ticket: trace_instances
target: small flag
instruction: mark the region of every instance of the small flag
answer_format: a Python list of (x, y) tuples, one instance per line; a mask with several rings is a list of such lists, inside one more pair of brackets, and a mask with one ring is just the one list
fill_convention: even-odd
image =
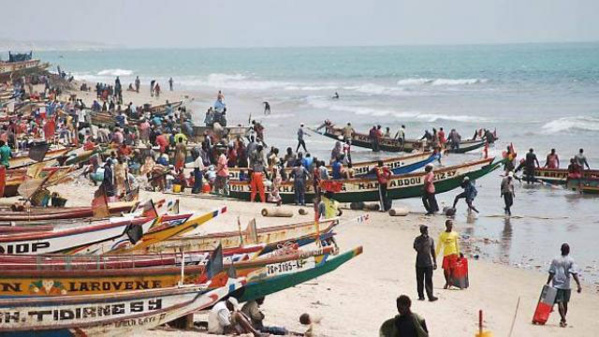
[(207, 268), (207, 275), (208, 279), (211, 279), (216, 275), (220, 273), (224, 270), (223, 253), (222, 246), (220, 243), (219, 245), (214, 251), (209, 260)]
[(39, 143), (31, 147), (28, 154), (29, 158), (37, 162), (43, 161), (45, 156), (49, 149), (50, 145), (44, 142), (43, 143)]
[(108, 201), (106, 196), (105, 189), (102, 184), (94, 194), (94, 198), (92, 201), (92, 209), (94, 218), (104, 218), (110, 215)]
[(256, 219), (254, 218), (249, 222), (247, 227), (246, 230), (246, 239), (247, 237), (246, 243), (251, 244), (258, 244), (258, 236), (256, 223)]

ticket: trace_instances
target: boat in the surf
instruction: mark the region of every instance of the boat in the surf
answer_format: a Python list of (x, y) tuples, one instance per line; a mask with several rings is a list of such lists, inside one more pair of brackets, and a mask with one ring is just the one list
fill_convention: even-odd
[[(555, 184), (559, 184), (564, 185), (568, 180), (569, 173), (567, 169), (559, 169), (539, 168), (535, 168), (534, 173), (534, 178), (548, 183)], [(582, 170), (582, 178), (586, 178), (599, 177), (599, 170)]]
[[(428, 164), (436, 161), (440, 161), (442, 155), (439, 153), (431, 151), (423, 152), (409, 154), (407, 155), (383, 159), (383, 164), (390, 168), (393, 174), (406, 174), (422, 168)], [(352, 167), (355, 177), (374, 177), (375, 174), (370, 172), (378, 165), (378, 161), (352, 162)], [(229, 168), (229, 176), (230, 180), (239, 180), (240, 172), (242, 170), (248, 172), (248, 168), (239, 168)], [(332, 174), (332, 166), (326, 166), (330, 174)], [(286, 168), (287, 174), (291, 172), (293, 168)]]
[[(439, 168), (434, 171), (436, 193), (443, 193), (459, 187), (464, 177), (468, 176), (472, 180), (480, 178), (497, 169), (502, 161), (495, 162), (495, 158), (487, 158), (457, 165)], [(335, 193), (334, 199), (341, 202), (379, 201), (378, 183), (376, 178), (355, 178), (328, 181), (340, 186), (339, 192)], [(388, 199), (400, 199), (418, 197), (422, 196), (422, 189), (424, 185), (424, 171), (402, 175), (395, 175), (390, 178), (387, 189)], [(229, 197), (250, 201), (251, 188), (248, 182), (230, 182), (230, 190)], [(294, 182), (284, 182), (278, 190), (284, 204), (295, 203)], [(311, 184), (306, 184), (305, 201), (311, 203), (314, 198), (314, 191)]]
[(263, 279), (258, 278), (253, 281), (249, 281), (239, 290), (234, 292), (232, 296), (236, 297), (240, 302), (244, 302), (267, 296), (308, 281), (334, 271), (341, 266), (362, 253), (362, 248), (361, 246), (336, 256), (326, 255), (318, 259), (314, 258), (314, 265), (310, 264), (311, 268), (305, 269), (292, 269), (291, 272), (286, 272), (289, 268), (273, 266), (270, 277)]
[(579, 192), (585, 194), (597, 194), (599, 191), (599, 175), (590, 175), (590, 174), (586, 176), (588, 177), (574, 178), (569, 177), (566, 184), (566, 188), (570, 190)]
[(49, 298), (45, 297), (24, 298), (17, 301), (13, 299), (0, 299), (0, 311), (11, 314), (0, 325), (0, 335), (15, 336), (66, 336), (70, 337), (81, 336), (124, 336), (142, 332), (212, 306), (226, 296), (242, 287), (245, 281), (242, 279), (214, 278), (210, 282), (200, 285), (182, 285), (161, 289), (133, 290), (124, 292)]
[[(382, 137), (379, 142), (379, 147), (381, 151), (390, 152), (408, 152), (429, 150), (432, 145), (424, 140), (414, 139), (406, 139), (402, 141), (394, 138)], [(458, 148), (446, 150), (450, 153), (465, 153), (485, 146), (486, 140), (461, 140)], [(339, 140), (343, 140), (343, 128), (337, 127), (333, 125), (327, 125), (323, 131), (316, 129), (309, 129), (311, 131), (332, 139)], [(351, 141), (351, 145), (364, 148), (371, 149), (373, 148), (373, 143), (368, 134), (362, 133), (354, 132)]]

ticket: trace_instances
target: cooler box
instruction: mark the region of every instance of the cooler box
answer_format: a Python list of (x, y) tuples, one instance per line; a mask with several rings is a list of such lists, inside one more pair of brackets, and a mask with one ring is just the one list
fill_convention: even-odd
[(548, 285), (544, 285), (533, 317), (532, 323), (537, 324), (544, 325), (547, 321), (549, 317), (556, 299), (557, 293), (557, 289)]
[(458, 258), (454, 271), (452, 279), (452, 285), (461, 289), (469, 288), (468, 269), (468, 258)]

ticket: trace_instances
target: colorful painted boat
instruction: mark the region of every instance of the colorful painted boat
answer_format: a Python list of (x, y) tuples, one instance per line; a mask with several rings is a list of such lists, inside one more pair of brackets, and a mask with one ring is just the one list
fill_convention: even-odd
[(460, 142), (460, 144), (459, 148), (453, 149), (447, 149), (446, 151), (450, 153), (465, 153), (484, 147), (486, 143), (486, 140), (464, 140)]
[[(6, 178), (4, 192), (4, 197), (9, 197), (16, 196), (18, 193), (19, 186), (31, 178), (27, 174), (27, 170), (24, 168), (20, 168), (16, 169), (10, 169), (6, 171)], [(40, 173), (39, 178), (45, 178), (49, 173), (55, 175), (55, 178), (51, 178), (46, 182), (49, 186), (59, 181), (64, 178), (66, 174), (75, 170), (75, 167), (71, 166), (60, 166), (58, 167), (46, 167), (42, 169)]]
[(191, 230), (220, 214), (223, 210), (216, 210), (200, 216), (195, 216), (192, 220), (188, 221), (194, 214), (166, 215), (155, 218), (142, 217), (136, 218), (131, 216), (125, 217), (113, 218), (106, 222), (87, 224), (76, 224), (69, 226), (57, 226), (51, 230), (12, 234), (0, 235), (0, 254), (34, 254), (57, 253), (82, 254), (94, 254), (111, 252), (115, 251), (124, 252), (137, 249), (143, 249), (147, 243), (154, 243)]
[(599, 176), (595, 176), (591, 177), (590, 176), (586, 178), (569, 178), (566, 184), (566, 188), (570, 190), (589, 194), (593, 194), (599, 191)]
[[(568, 169), (556, 169), (540, 168), (536, 168), (534, 172), (534, 177), (539, 180), (549, 183), (554, 184), (566, 184), (568, 177)], [(599, 177), (599, 170), (582, 170), (582, 178), (586, 178)]]
[[(458, 188), (466, 175), (472, 180), (480, 178), (498, 168), (502, 161), (494, 162), (494, 158), (490, 158), (442, 168), (435, 170), (435, 183), (436, 193), (442, 193)], [(335, 200), (340, 202), (379, 201), (378, 183), (375, 178), (366, 179), (362, 178), (334, 180), (341, 185), (341, 191), (335, 194)], [(399, 199), (417, 197), (421, 197), (425, 172), (419, 172), (402, 175), (396, 175), (391, 178), (388, 184), (387, 192), (390, 199)], [(243, 200), (250, 200), (251, 187), (247, 182), (230, 182), (230, 197)], [(280, 193), (283, 203), (295, 203), (293, 182), (284, 182), (280, 188)], [(306, 184), (305, 202), (312, 202), (314, 194), (311, 184)]]
[[(390, 152), (411, 152), (417, 150), (421, 151), (425, 149), (425, 144), (422, 140), (407, 139), (402, 143), (395, 139), (391, 138), (382, 138), (379, 143), (380, 150)], [(332, 125), (326, 127), (324, 131), (320, 131), (315, 129), (308, 129), (311, 131), (326, 137), (336, 140), (342, 140), (344, 133), (342, 128)], [(355, 146), (365, 148), (372, 149), (372, 143), (368, 134), (365, 134), (354, 132), (351, 142), (352, 146)]]
[(126, 336), (159, 326), (186, 315), (212, 306), (224, 297), (242, 287), (244, 280), (229, 280), (225, 285), (213, 285), (190, 285), (161, 289), (153, 289), (106, 294), (45, 298), (28, 298), (17, 301), (13, 299), (0, 300), (0, 311), (10, 315), (0, 325), (0, 336), (42, 336), (46, 337), (107, 336)]
[[(38, 163), (32, 159), (27, 155), (20, 155), (14, 157), (10, 159), (9, 164), (10, 169), (14, 169), (29, 166), (36, 163)], [(72, 150), (71, 148), (60, 148), (62, 149), (49, 150), (44, 157), (44, 161), (47, 161), (59, 158), (65, 156), (68, 152)]]
[(265, 227), (256, 229), (255, 240), (249, 228), (244, 231), (235, 231), (205, 234), (194, 236), (188, 236), (166, 240), (148, 247), (148, 251), (155, 252), (196, 251), (210, 250), (214, 249), (220, 244), (224, 249), (228, 249), (243, 246), (248, 243), (261, 244), (266, 245), (262, 253), (268, 253), (287, 243), (296, 243), (301, 246), (314, 241), (319, 233), (323, 239), (331, 233), (334, 227), (338, 225), (339, 221), (335, 218), (320, 222), (318, 232), (314, 221), (286, 225)]
[(113, 254), (117, 254), (128, 253), (133, 251), (142, 252), (149, 252), (151, 251), (150, 247), (171, 238), (180, 236), (186, 234), (192, 235), (195, 230), (210, 220), (215, 218), (219, 215), (225, 213), (227, 209), (225, 206), (221, 208), (201, 215), (194, 215), (181, 224), (175, 224), (171, 222), (163, 222), (158, 226), (154, 226), (148, 233), (143, 235), (140, 241), (133, 244), (123, 240), (124, 246), (114, 245), (110, 253)]
[[(4, 270), (0, 276), (0, 297), (37, 297), (70, 296), (114, 293), (132, 290), (155, 289), (173, 287), (182, 282), (186, 284), (199, 284), (206, 281), (206, 265), (192, 265), (182, 266), (170, 265), (171, 266), (137, 267), (132, 268), (73, 270)], [(184, 272), (183, 280), (181, 276), (182, 268)]]
[(240, 302), (245, 302), (269, 295), (319, 277), (335, 270), (339, 267), (362, 253), (362, 248), (361, 246), (332, 258), (327, 257), (315, 262), (315, 265), (310, 269), (289, 273), (284, 273), (265, 279), (258, 279), (255, 281), (250, 281), (241, 289), (233, 293), (233, 296), (237, 298)]
[[(71, 219), (90, 218), (93, 216), (93, 212), (92, 207), (68, 207), (60, 208), (38, 207), (33, 207), (20, 211), (13, 211), (9, 208), (0, 207), (0, 223), (5, 222), (9, 223), (14, 222), (30, 222), (37, 223), (42, 221)], [(115, 215), (123, 213), (128, 213), (137, 205), (138, 201), (129, 201), (125, 202), (121, 202), (109, 203), (109, 210), (110, 214)], [(0, 234), (5, 233), (5, 228), (0, 225)], [(13, 229), (18, 229), (23, 227), (13, 227)]]
[[(390, 168), (394, 174), (404, 174), (412, 172), (421, 168), (432, 162), (440, 160), (441, 154), (430, 152), (421, 152), (398, 157), (388, 158), (383, 160), (384, 164)], [(372, 177), (375, 175), (370, 173), (369, 172), (378, 165), (378, 161), (368, 161), (364, 162), (352, 163), (355, 177)], [(229, 168), (229, 176), (230, 180), (238, 181), (240, 172), (244, 168)], [(330, 174), (332, 174), (332, 167), (326, 166)], [(292, 168), (286, 168), (287, 174), (291, 172)], [(248, 170), (246, 167), (245, 171), (247, 174)]]

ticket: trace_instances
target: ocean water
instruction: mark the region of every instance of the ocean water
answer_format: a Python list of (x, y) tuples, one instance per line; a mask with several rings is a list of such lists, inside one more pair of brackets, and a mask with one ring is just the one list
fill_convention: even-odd
[[(550, 148), (556, 148), (564, 167), (579, 148), (584, 148), (592, 168), (599, 165), (599, 43), (553, 44), (316, 48), (141, 50), (72, 51), (40, 52), (36, 54), (80, 79), (111, 82), (117, 74), (126, 85), (138, 75), (145, 85), (156, 78), (166, 90), (168, 77), (173, 77), (176, 89), (194, 91), (195, 101), (190, 104), (199, 120), (220, 89), (225, 94), (231, 123), (246, 123), (250, 117), (262, 121), (266, 128), (267, 143), (283, 149), (295, 145), (295, 132), (300, 122), (316, 126), (326, 118), (338, 123), (351, 122), (357, 130), (365, 131), (374, 124), (389, 126), (394, 133), (401, 124), (407, 125), (408, 137), (419, 137), (426, 128), (455, 128), (465, 137), (470, 137), (476, 128), (496, 128), (501, 140), (489, 151), (497, 156), (512, 141), (520, 155), (534, 147), (542, 164)], [(493, 216), (502, 214), (502, 200), (499, 196), (500, 171), (477, 181), (479, 195), (475, 202), (482, 214), (475, 220), (467, 221), (463, 202), (458, 208), (458, 227), (465, 236), (492, 239), (490, 244), (481, 244), (481, 254), (491, 259), (524, 267), (543, 270), (553, 256), (557, 255), (561, 242), (569, 242), (583, 270), (583, 277), (593, 282), (599, 280), (599, 258), (594, 251), (594, 242), (599, 236), (599, 198), (579, 195), (562, 189), (543, 186), (517, 186), (514, 213), (524, 217), (510, 220)], [(334, 141), (313, 134), (307, 141), (309, 152), (318, 157), (327, 159)], [(446, 157), (446, 165), (481, 157), (480, 152)], [(366, 150), (355, 149), (354, 160), (378, 158)], [(441, 203), (450, 204), (457, 191), (437, 196)], [(262, 101), (271, 102), (272, 115), (262, 116)], [(416, 209), (423, 209), (418, 199), (398, 201)], [(340, 100), (330, 99), (336, 91), (340, 94)]]

